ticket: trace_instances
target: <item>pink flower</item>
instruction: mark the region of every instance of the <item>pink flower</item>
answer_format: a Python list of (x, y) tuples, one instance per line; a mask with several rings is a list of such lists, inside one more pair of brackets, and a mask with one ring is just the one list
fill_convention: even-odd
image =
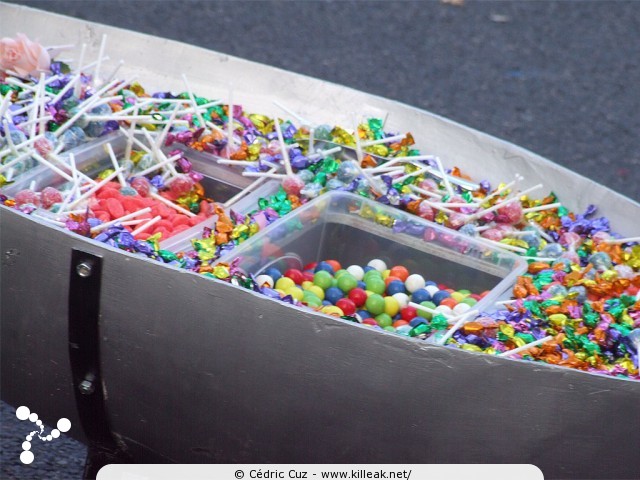
[(17, 34), (15, 39), (5, 37), (0, 40), (0, 70), (13, 70), (21, 76), (25, 76), (42, 71), (49, 71), (51, 60), (50, 55), (42, 45), (36, 42), (31, 41), (23, 34)]

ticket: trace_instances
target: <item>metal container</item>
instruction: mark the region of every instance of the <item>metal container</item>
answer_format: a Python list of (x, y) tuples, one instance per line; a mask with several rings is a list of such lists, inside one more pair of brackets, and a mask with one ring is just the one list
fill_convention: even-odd
[[(2, 399), (14, 405), (27, 405), (48, 422), (67, 416), (75, 426), (69, 433), (92, 443), (109, 439), (137, 461), (217, 462), (426, 463), (487, 462), (534, 463), (550, 478), (638, 478), (640, 383), (535, 363), (529, 363), (435, 346), (353, 326), (340, 320), (274, 302), (235, 286), (128, 254), (3, 207), (0, 211), (0, 296)], [(638, 235), (639, 204), (518, 147), (422, 111), (401, 104), (309, 78), (169, 41), (2, 3), (0, 12), (3, 25), (50, 43), (87, 43), (96, 50), (102, 33), (109, 33), (113, 51), (126, 60), (123, 75), (135, 69), (142, 81), (169, 89), (181, 86), (174, 72), (187, 73), (194, 89), (208, 96), (233, 77), (240, 101), (255, 111), (269, 111), (271, 98), (279, 98), (306, 117), (318, 121), (348, 122), (341, 114), (369, 105), (387, 112), (393, 127), (427, 140), (417, 146), (459, 166), (473, 176), (499, 181), (521, 172), (530, 184), (542, 182), (575, 211), (596, 202), (621, 234)]]

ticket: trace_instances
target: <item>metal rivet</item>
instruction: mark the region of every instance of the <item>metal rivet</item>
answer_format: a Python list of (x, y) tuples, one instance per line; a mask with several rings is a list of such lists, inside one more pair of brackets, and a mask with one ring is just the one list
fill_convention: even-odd
[(94, 393), (95, 389), (94, 383), (95, 379), (95, 375), (91, 373), (86, 374), (84, 380), (77, 386), (82, 394), (87, 395)]
[(91, 276), (92, 271), (92, 267), (91, 263), (87, 262), (84, 262), (77, 265), (76, 270), (77, 274), (82, 277), (85, 278)]

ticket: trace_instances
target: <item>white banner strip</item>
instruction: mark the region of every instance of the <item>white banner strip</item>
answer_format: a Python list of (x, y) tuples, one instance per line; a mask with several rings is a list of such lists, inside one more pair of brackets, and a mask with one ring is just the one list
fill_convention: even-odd
[(332, 479), (345, 479), (364, 480), (368, 479), (417, 480), (510, 480), (516, 478), (520, 480), (544, 480), (544, 475), (537, 466), (525, 464), (414, 464), (410, 465), (394, 464), (372, 464), (349, 465), (321, 464), (259, 464), (241, 465), (219, 464), (112, 464), (104, 467), (98, 472), (97, 480), (166, 480), (179, 478), (193, 480), (238, 480), (309, 479), (313, 480)]

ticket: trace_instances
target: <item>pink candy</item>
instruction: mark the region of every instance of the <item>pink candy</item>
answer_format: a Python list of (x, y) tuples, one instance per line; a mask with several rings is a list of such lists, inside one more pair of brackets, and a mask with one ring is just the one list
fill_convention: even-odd
[(40, 194), (40, 198), (43, 208), (48, 209), (52, 207), (56, 203), (60, 203), (63, 201), (63, 197), (61, 193), (56, 189), (52, 187), (45, 187)]
[(282, 183), (282, 187), (288, 195), (294, 195), (299, 196), (302, 189), (305, 185), (304, 181), (296, 175), (292, 175), (294, 176), (289, 176), (284, 179)]
[(16, 206), (21, 206), (27, 204), (32, 204), (36, 206), (40, 206), (40, 200), (35, 192), (29, 189), (24, 189), (26, 190), (22, 190), (15, 195), (15, 200)]

